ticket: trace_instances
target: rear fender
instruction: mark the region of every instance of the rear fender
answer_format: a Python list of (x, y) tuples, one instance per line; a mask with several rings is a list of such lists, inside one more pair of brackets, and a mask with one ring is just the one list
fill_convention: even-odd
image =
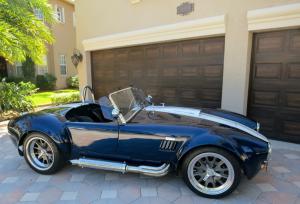
[[(16, 121), (15, 128), (18, 129), (19, 139), (18, 146), (20, 147), (23, 146), (24, 141), (26, 137), (27, 136), (34, 132), (42, 134), (47, 136), (52, 139), (57, 146), (60, 151), (66, 155), (70, 155), (71, 149), (71, 140), (70, 133), (65, 125), (65, 122), (59, 118), (53, 115), (39, 115), (41, 116), (33, 115), (27, 115), (29, 116), (22, 118), (24, 119), (17, 122)], [(19, 153), (23, 156), (23, 152), (19, 148)]]

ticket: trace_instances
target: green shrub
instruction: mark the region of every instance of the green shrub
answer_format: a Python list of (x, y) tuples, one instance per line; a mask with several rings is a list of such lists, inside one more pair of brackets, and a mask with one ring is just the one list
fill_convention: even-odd
[(71, 76), (67, 78), (67, 84), (68, 88), (77, 88), (78, 90), (79, 86), (79, 80), (77, 75), (75, 76)]
[(22, 81), (24, 82), (28, 82), (22, 77), (8, 76), (10, 77), (2, 78), (7, 82), (13, 82), (18, 83)]
[(42, 90), (53, 90), (55, 88), (56, 80), (57, 80), (56, 77), (50, 74), (46, 73), (45, 75), (37, 75), (36, 78), (36, 83), (37, 87), (41, 89)]
[(33, 103), (28, 97), (37, 91), (36, 87), (33, 83), (29, 82), (21, 82), (17, 84), (13, 82), (8, 83), (3, 80), (3, 81), (0, 82), (0, 114), (1, 114), (8, 111), (12, 111), (21, 112), (28, 111), (33, 109)]
[(51, 97), (51, 102), (56, 105), (69, 103), (76, 102), (80, 101), (80, 97), (79, 93), (59, 93), (61, 94), (56, 94)]

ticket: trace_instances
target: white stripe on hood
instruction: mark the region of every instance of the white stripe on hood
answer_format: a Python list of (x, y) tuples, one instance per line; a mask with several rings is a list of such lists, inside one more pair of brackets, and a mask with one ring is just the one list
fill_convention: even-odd
[(213, 115), (205, 113), (202, 113), (201, 110), (197, 109), (189, 108), (178, 107), (166, 106), (149, 106), (144, 109), (147, 111), (161, 112), (179, 115), (197, 118), (214, 122), (238, 129), (249, 134), (266, 142), (269, 143), (268, 139), (263, 135), (249, 127), (235, 121), (230, 120), (228, 119)]

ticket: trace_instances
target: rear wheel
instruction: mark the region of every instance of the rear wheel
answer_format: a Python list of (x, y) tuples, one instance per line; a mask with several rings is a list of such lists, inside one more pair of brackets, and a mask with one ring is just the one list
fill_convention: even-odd
[(63, 165), (63, 160), (61, 155), (57, 147), (53, 141), (48, 137), (42, 134), (37, 133), (33, 133), (31, 134), (25, 138), (24, 145), (24, 156), (26, 161), (32, 169), (41, 174), (52, 174), (59, 170)]
[(183, 163), (183, 178), (191, 190), (200, 195), (205, 197), (212, 198), (219, 198), (225, 196), (229, 194), (236, 188), (240, 181), (241, 173), (239, 163), (236, 158), (226, 151), (216, 148), (202, 148), (204, 149), (199, 149), (193, 152), (186, 157)]

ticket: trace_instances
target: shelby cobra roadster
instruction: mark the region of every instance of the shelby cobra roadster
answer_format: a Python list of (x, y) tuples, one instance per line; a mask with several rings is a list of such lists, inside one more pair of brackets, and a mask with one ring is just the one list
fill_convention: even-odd
[(52, 174), (58, 171), (66, 163), (86, 167), (121, 172), (132, 172), (157, 177), (166, 175), (169, 171), (175, 171), (181, 174), (183, 179), (190, 189), (202, 196), (212, 198), (218, 198), (229, 194), (237, 187), (243, 173), (249, 180), (255, 176), (261, 168), (266, 167), (271, 151), (269, 140), (259, 132), (259, 123), (238, 114), (223, 110), (186, 108), (161, 105), (157, 106), (151, 103), (151, 96), (146, 97), (140, 89), (130, 87), (112, 93), (107, 97), (101, 97), (97, 103), (93, 100), (52, 107), (38, 112), (25, 114), (9, 122), (8, 129), (12, 140), (17, 147), (19, 154), (24, 157), (29, 166), (38, 173), (45, 174)]

